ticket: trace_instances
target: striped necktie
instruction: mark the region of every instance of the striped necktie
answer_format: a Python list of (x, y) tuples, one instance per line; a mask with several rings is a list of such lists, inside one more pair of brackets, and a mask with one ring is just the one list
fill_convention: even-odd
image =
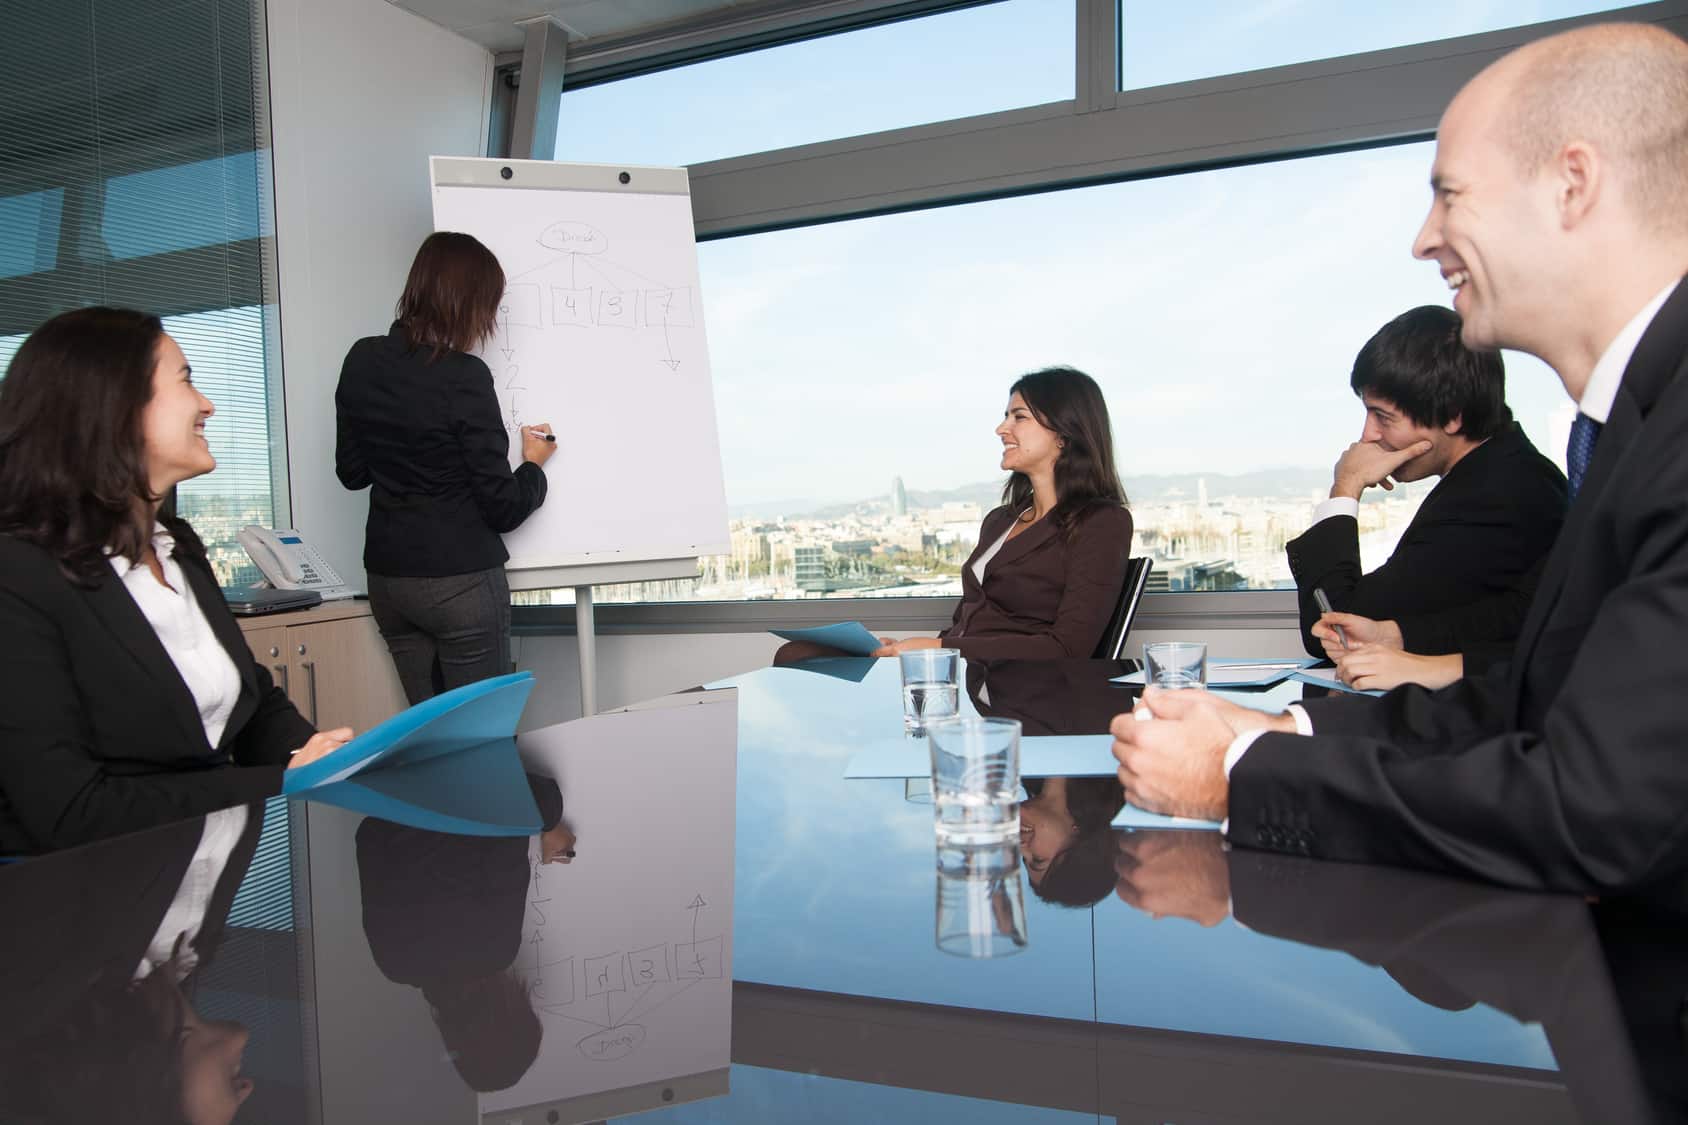
[(1570, 499), (1575, 500), (1586, 475), (1602, 424), (1579, 412), (1572, 423), (1567, 450), (1567, 463)]

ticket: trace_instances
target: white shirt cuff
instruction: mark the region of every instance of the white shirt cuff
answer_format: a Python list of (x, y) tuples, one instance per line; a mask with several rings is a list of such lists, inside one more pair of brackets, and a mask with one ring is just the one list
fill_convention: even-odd
[[(1223, 761), (1224, 776), (1229, 780), (1236, 765), (1259, 737), (1268, 732), (1268, 728), (1258, 728), (1238, 734), (1232, 741), (1225, 754)], [(1310, 737), (1313, 733), (1311, 719), (1301, 707), (1295, 704), (1290, 704), (1287, 709), (1295, 724), (1297, 734)]]
[(1348, 497), (1333, 497), (1320, 502), (1315, 508), (1312, 523), (1316, 524), (1334, 516), (1349, 516), (1357, 519), (1360, 504), (1356, 499)]
[(1223, 761), (1223, 769), (1228, 781), (1236, 764), (1258, 738), (1268, 731), (1264, 728), (1244, 732), (1236, 736), (1232, 741), (1225, 754)]

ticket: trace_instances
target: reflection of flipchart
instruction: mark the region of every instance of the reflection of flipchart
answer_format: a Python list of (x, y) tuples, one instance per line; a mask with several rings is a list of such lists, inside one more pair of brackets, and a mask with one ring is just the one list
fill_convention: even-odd
[(684, 694), (523, 734), (517, 740), (528, 769), (555, 777), (563, 795), (565, 821), (578, 838), (571, 864), (540, 865), (536, 843), (521, 953), (517, 963), (545, 1032), (538, 1061), (515, 1087), (480, 1099), (485, 1120), (501, 1122), (597, 1120), (725, 1092), (730, 1055), (734, 813), (737, 721), (735, 690)]

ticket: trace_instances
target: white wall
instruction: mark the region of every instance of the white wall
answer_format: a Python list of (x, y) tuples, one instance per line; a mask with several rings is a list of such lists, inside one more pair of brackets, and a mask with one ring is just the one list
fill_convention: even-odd
[(485, 150), (493, 61), (484, 49), (381, 0), (267, 0), (281, 325), (292, 519), (347, 581), (362, 585), (361, 559), (368, 492), (347, 493), (334, 477), (334, 389), (345, 350), (359, 337), (385, 333), (416, 247), (432, 228), (427, 158), (431, 155), (481, 156)]
[[(768, 633), (729, 633), (639, 634), (600, 635), (597, 639), (599, 708), (609, 709), (768, 666), (781, 641)], [(537, 684), (523, 717), (522, 730), (535, 729), (580, 716), (577, 641), (574, 635), (518, 637), (515, 652), (517, 668), (534, 672)], [(1240, 630), (1200, 630), (1189, 633), (1134, 630), (1127, 644), (1128, 656), (1140, 657), (1142, 643), (1163, 640), (1206, 640), (1211, 656), (1264, 658), (1302, 656), (1298, 632), (1292, 629), (1244, 629)]]

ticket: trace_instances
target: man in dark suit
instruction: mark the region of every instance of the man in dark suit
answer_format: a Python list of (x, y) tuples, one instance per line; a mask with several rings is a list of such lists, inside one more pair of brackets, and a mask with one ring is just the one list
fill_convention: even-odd
[(1532, 43), (1491, 65), (1461, 91), (1443, 116), (1432, 178), (1434, 203), (1413, 250), (1436, 263), (1454, 291), (1469, 347), (1518, 347), (1547, 361), (1579, 408), (1568, 457), (1573, 503), (1509, 663), (1434, 693), (1408, 685), (1376, 700), (1311, 700), (1275, 717), (1218, 702), (1200, 693), (1147, 692), (1152, 722), (1115, 719), (1115, 748), (1128, 798), (1145, 809), (1227, 819), (1228, 837), (1247, 846), (1332, 858), (1455, 870), (1515, 885), (1601, 893), (1646, 886), (1688, 871), (1688, 713), (1679, 702), (1688, 674), (1688, 289), (1688, 153), (1677, 132), (1688, 117), (1688, 44), (1659, 27), (1636, 24), (1588, 27)]
[[(1475, 658), (1515, 640), (1530, 598), (1521, 581), (1550, 549), (1565, 514), (1565, 477), (1530, 444), (1505, 402), (1505, 372), (1498, 352), (1469, 350), (1460, 341), (1461, 319), (1450, 309), (1425, 305), (1397, 316), (1376, 333), (1358, 353), (1349, 382), (1367, 411), (1363, 433), (1336, 462), (1330, 496), (1315, 509), (1313, 527), (1285, 546), (1298, 593), (1303, 642), (1309, 654), (1324, 658), (1327, 650), (1312, 630), (1322, 615), (1313, 591), (1323, 590), (1335, 609), (1375, 620), (1394, 648), (1425, 655), (1472, 653)], [(1369, 573), (1360, 572), (1359, 497), (1367, 488), (1441, 477), (1423, 501), (1387, 562)], [(1490, 612), (1466, 613), (1472, 602), (1493, 606)], [(1474, 659), (1463, 671), (1480, 671)]]

